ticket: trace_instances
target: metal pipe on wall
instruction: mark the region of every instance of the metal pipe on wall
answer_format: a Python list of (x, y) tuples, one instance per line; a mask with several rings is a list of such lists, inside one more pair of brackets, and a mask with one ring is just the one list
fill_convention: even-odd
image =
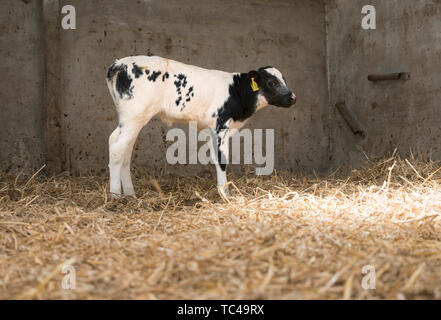
[(364, 140), (367, 138), (367, 132), (362, 126), (353, 110), (349, 107), (347, 106), (345, 102), (340, 102), (336, 104), (336, 107), (351, 130), (354, 134), (360, 136), (361, 139)]
[(410, 80), (411, 77), (410, 72), (402, 72), (398, 73), (380, 74), (369, 75), (368, 78), (369, 81), (378, 81), (397, 80)]

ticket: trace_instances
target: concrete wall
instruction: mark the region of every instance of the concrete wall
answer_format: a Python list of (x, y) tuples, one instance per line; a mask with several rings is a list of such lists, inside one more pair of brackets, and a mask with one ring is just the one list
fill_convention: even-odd
[(41, 28), (41, 1), (30, 1), (2, 0), (0, 4), (0, 127), (0, 168), (15, 173), (23, 169), (27, 172), (36, 171), (43, 163), (43, 67), (43, 46)]
[[(116, 58), (139, 54), (158, 55), (208, 68), (245, 72), (260, 66), (273, 65), (282, 70), (299, 98), (296, 108), (285, 110), (270, 107), (261, 111), (248, 122), (248, 128), (275, 128), (276, 169), (304, 173), (326, 173), (339, 166), (359, 166), (365, 158), (362, 149), (370, 157), (382, 156), (398, 147), (402, 153), (421, 152), (441, 159), (441, 151), (438, 146), (441, 130), (438, 119), (441, 90), (441, 76), (439, 70), (441, 58), (441, 0), (406, 0), (370, 1), (377, 8), (377, 30), (366, 31), (361, 28), (361, 9), (366, 3), (360, 0), (337, 0), (319, 1), (297, 0), (204, 0), (131, 1), (75, 0), (73, 4), (77, 11), (77, 29), (61, 31), (61, 75), (56, 75), (61, 81), (61, 135), (63, 168), (78, 174), (107, 174), (108, 136), (117, 124), (116, 113), (104, 80), (107, 68)], [(0, 168), (16, 172), (24, 168), (34, 172), (44, 161), (43, 52), (41, 0), (22, 1), (2, 0), (0, 4), (0, 96)], [(135, 166), (153, 173), (165, 169), (181, 173), (200, 173), (214, 168), (199, 166), (167, 166), (165, 135), (169, 128), (155, 118), (142, 132), (137, 143), (134, 158)], [(369, 139), (362, 144), (350, 131), (335, 108), (337, 101), (345, 101), (356, 113), (368, 132)], [(408, 71), (413, 75), (411, 81), (367, 82), (367, 74)], [(73, 3), (62, 0), (61, 5)]]
[[(366, 31), (361, 28), (361, 8), (368, 2), (361, 0), (330, 0), (328, 4), (328, 46), (330, 86), (330, 100), (332, 123), (332, 144), (333, 166), (359, 166), (366, 158), (356, 147), (359, 142), (358, 138), (354, 137), (334, 107), (337, 101), (346, 101), (347, 105), (353, 108), (359, 119), (367, 129), (369, 136), (368, 140), (360, 145), (369, 157), (383, 156), (397, 147), (400, 152), (405, 154), (421, 152), (434, 158), (441, 159), (440, 139), (441, 133), (440, 117), (441, 85), (441, 0), (373, 0), (368, 3), (376, 7), (377, 19), (377, 29)], [(412, 79), (408, 81), (391, 81), (374, 83), (366, 81), (368, 74), (393, 72), (410, 71)]]
[[(130, 55), (156, 55), (207, 68), (245, 72), (262, 66), (273, 65), (279, 68), (286, 76), (288, 83), (297, 93), (299, 101), (295, 109), (284, 110), (271, 107), (258, 113), (246, 126), (253, 128), (275, 128), (276, 168), (300, 172), (325, 171), (327, 167), (327, 90), (325, 48), (325, 25), (324, 6), (322, 1), (297, 0), (258, 0), (248, 1), (226, 0), (173, 0), (131, 1), (75, 0), (77, 14), (77, 31), (66, 30), (62, 32), (62, 113), (63, 140), (66, 156), (66, 168), (75, 173), (107, 174), (108, 137), (117, 124), (116, 113), (104, 80), (107, 68), (115, 59)], [(165, 136), (169, 127), (155, 118), (141, 133), (135, 148), (134, 165), (152, 171), (165, 169), (181, 173), (200, 172), (208, 168), (201, 166), (169, 166), (166, 162), (166, 151)]]

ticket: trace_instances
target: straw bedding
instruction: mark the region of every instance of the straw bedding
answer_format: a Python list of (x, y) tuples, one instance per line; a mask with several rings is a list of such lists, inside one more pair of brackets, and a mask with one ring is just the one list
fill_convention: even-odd
[[(0, 175), (0, 299), (260, 299), (441, 299), (441, 293), (441, 176), (440, 163), (411, 158), (405, 159), (394, 156), (388, 159), (368, 162), (364, 168), (345, 174), (337, 172), (325, 179), (298, 177), (280, 174), (269, 177), (257, 177), (251, 174), (230, 177), (233, 198), (227, 203), (219, 197), (213, 179), (164, 175), (154, 179), (140, 172), (136, 174), (135, 185), (139, 198), (108, 199), (107, 179), (100, 177), (71, 177), (65, 174), (49, 178), (37, 176), (29, 178)], [(76, 272), (76, 290), (62, 290), (62, 267), (67, 264), (74, 267)], [(364, 290), (362, 268), (367, 265), (374, 266), (376, 273), (375, 290)]]

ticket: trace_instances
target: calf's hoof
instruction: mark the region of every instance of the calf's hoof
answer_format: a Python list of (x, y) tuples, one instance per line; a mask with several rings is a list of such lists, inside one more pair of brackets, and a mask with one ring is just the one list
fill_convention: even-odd
[(231, 197), (229, 190), (228, 185), (223, 185), (225, 186), (218, 186), (218, 191), (221, 198), (227, 202), (229, 202), (229, 200)]
[(110, 192), (110, 198), (114, 200), (120, 199), (121, 198), (121, 194)]

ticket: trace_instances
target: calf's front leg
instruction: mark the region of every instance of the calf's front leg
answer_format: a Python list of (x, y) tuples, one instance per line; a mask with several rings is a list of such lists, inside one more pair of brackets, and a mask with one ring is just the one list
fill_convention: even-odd
[(218, 135), (214, 130), (210, 130), (211, 138), (213, 148), (211, 153), (213, 162), (214, 162), (216, 168), (217, 178), (217, 183), (218, 191), (221, 197), (227, 200), (230, 196), (227, 182), (226, 169), (227, 164), (228, 144), (226, 140), (227, 134)]

